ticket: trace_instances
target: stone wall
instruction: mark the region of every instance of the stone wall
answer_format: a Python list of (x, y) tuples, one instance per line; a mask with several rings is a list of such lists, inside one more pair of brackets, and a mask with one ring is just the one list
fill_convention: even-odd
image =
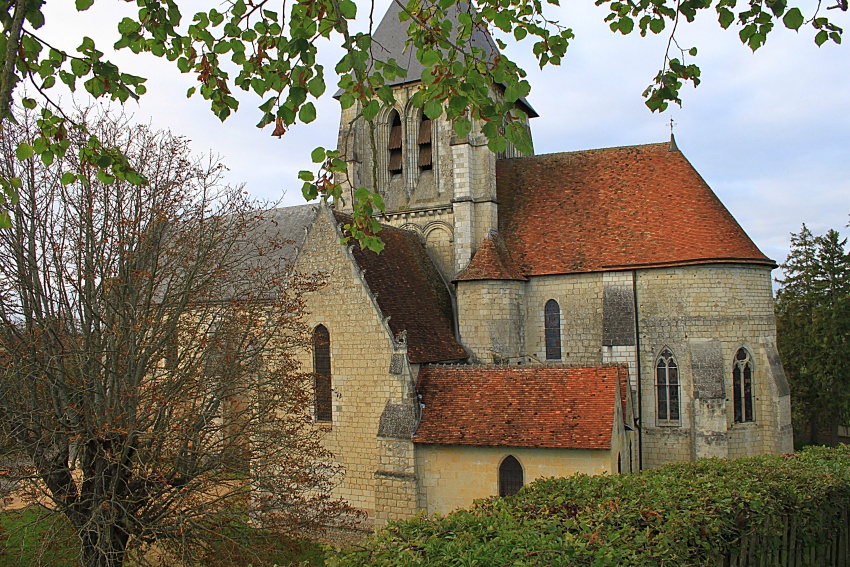
[(455, 277), (454, 224), (454, 216), (453, 209), (448, 206), (386, 213), (381, 220), (384, 223), (416, 233), (424, 244), (429, 256), (445, 281), (449, 282)]
[[(415, 484), (411, 478), (414, 472), (413, 446), (409, 439), (418, 409), (413, 386), (413, 371), (405, 361), (405, 345), (396, 342), (363, 282), (362, 277), (347, 248), (339, 244), (339, 235), (327, 209), (322, 207), (297, 258), (296, 268), (305, 273), (325, 273), (327, 285), (306, 297), (309, 313), (307, 318), (309, 326), (324, 325), (330, 332), (333, 403), (333, 420), (330, 424), (316, 423), (325, 444), (345, 470), (345, 477), (334, 493), (379, 522), (389, 518), (410, 516), (415, 509)], [(299, 355), (304, 370), (312, 370), (312, 352), (306, 351)]]
[[(787, 384), (775, 351), (776, 337), (770, 269), (766, 267), (728, 264), (637, 271), (637, 294), (642, 382), (644, 466), (651, 468), (665, 463), (708, 456), (735, 456), (792, 451), (790, 432), (790, 403)], [(658, 355), (666, 346), (677, 359), (681, 384), (681, 423), (677, 426), (661, 426), (656, 419), (654, 367)], [(732, 372), (734, 355), (740, 347), (746, 347), (753, 356), (754, 384), (754, 423), (735, 423), (732, 408)]]
[(470, 506), (473, 500), (498, 495), (499, 467), (506, 456), (513, 455), (522, 465), (525, 484), (542, 477), (567, 476), (577, 473), (593, 475), (612, 472), (611, 467), (616, 455), (612, 451), (600, 450), (545, 449), (523, 448), (428, 445), (416, 445), (416, 468), (419, 486), (419, 503), (421, 508), (429, 514), (445, 514), (457, 508)]
[(514, 363), (524, 360), (525, 349), (523, 327), (524, 315), (524, 281), (480, 281), (458, 282), (457, 295), (460, 340), (471, 352), (474, 362), (489, 364)]
[(603, 290), (602, 273), (543, 276), (533, 277), (526, 285), (526, 342), (528, 355), (541, 362), (546, 362), (544, 326), (544, 308), (547, 301), (553, 299), (558, 302), (560, 309), (561, 339), (561, 362), (573, 366), (591, 367), (602, 364), (601, 342), (603, 323)]

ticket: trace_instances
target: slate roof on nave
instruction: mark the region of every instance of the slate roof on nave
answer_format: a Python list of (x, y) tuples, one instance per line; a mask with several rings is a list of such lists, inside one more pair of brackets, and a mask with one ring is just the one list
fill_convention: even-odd
[[(455, 337), (451, 294), (416, 234), (409, 231), (384, 225), (378, 234), (386, 245), (380, 255), (354, 244), (351, 249), (356, 263), (363, 271), (365, 280), (383, 315), (389, 317), (388, 324), (393, 334), (397, 336), (403, 331), (407, 332), (408, 357), (411, 363), (443, 362), (467, 359), (468, 355)], [(338, 212), (333, 213), (340, 226), (353, 222), (351, 216)]]

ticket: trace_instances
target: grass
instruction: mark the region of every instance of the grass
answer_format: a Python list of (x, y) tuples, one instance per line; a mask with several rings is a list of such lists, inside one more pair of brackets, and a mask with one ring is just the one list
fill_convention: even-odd
[[(65, 518), (38, 507), (30, 507), (0, 512), (0, 567), (79, 567), (78, 544), (76, 536)], [(292, 566), (321, 567), (325, 565), (323, 547), (308, 540), (293, 540), (244, 526), (234, 526), (229, 529), (228, 537), (213, 543), (213, 550), (204, 562), (204, 567), (271, 567), (275, 565), (282, 567)], [(238, 548), (251, 550), (251, 558), (238, 553)]]
[(77, 540), (70, 526), (64, 518), (37, 507), (0, 512), (0, 567), (79, 567)]

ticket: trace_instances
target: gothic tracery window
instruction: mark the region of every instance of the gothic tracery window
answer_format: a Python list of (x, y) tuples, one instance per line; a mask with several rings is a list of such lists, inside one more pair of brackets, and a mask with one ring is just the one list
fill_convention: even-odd
[(657, 408), (657, 420), (661, 422), (678, 422), (680, 418), (680, 402), (679, 395), (680, 385), (678, 373), (678, 367), (671, 351), (665, 348), (658, 357), (656, 364), (656, 386)]
[(522, 467), (518, 460), (509, 454), (502, 462), (499, 468), (499, 496), (508, 496), (516, 494), (523, 487), (523, 472)]
[(734, 418), (734, 423), (754, 422), (753, 405), (753, 383), (752, 379), (753, 367), (750, 354), (745, 348), (741, 348), (736, 352), (733, 364), (733, 396)]
[(393, 110), (389, 117), (390, 130), (387, 148), (389, 153), (389, 162), (388, 169), (391, 176), (403, 174), (403, 166), (402, 141), (403, 140), (401, 119), (397, 110)]
[(331, 371), (330, 342), (329, 332), (322, 324), (315, 328), (313, 335), (314, 378), (315, 396), (315, 421), (332, 422), (332, 404)]
[(544, 313), (544, 328), (545, 334), (546, 360), (561, 360), (560, 315), (560, 309), (558, 304), (555, 300), (551, 299), (545, 304)]

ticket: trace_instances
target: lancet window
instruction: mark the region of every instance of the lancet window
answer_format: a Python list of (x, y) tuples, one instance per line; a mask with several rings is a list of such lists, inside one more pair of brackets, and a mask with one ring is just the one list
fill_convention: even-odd
[(733, 395), (734, 421), (737, 423), (750, 422), (754, 422), (753, 403), (753, 366), (750, 354), (745, 348), (739, 348), (735, 355), (735, 359), (733, 363)]
[(315, 396), (315, 421), (326, 422), (332, 421), (332, 403), (331, 370), (330, 339), (329, 332), (324, 326), (320, 325), (315, 328), (313, 335), (314, 378)]
[(677, 365), (674, 357), (669, 349), (663, 349), (656, 362), (656, 374), (657, 420), (661, 422), (674, 423), (680, 421), (680, 385)]

